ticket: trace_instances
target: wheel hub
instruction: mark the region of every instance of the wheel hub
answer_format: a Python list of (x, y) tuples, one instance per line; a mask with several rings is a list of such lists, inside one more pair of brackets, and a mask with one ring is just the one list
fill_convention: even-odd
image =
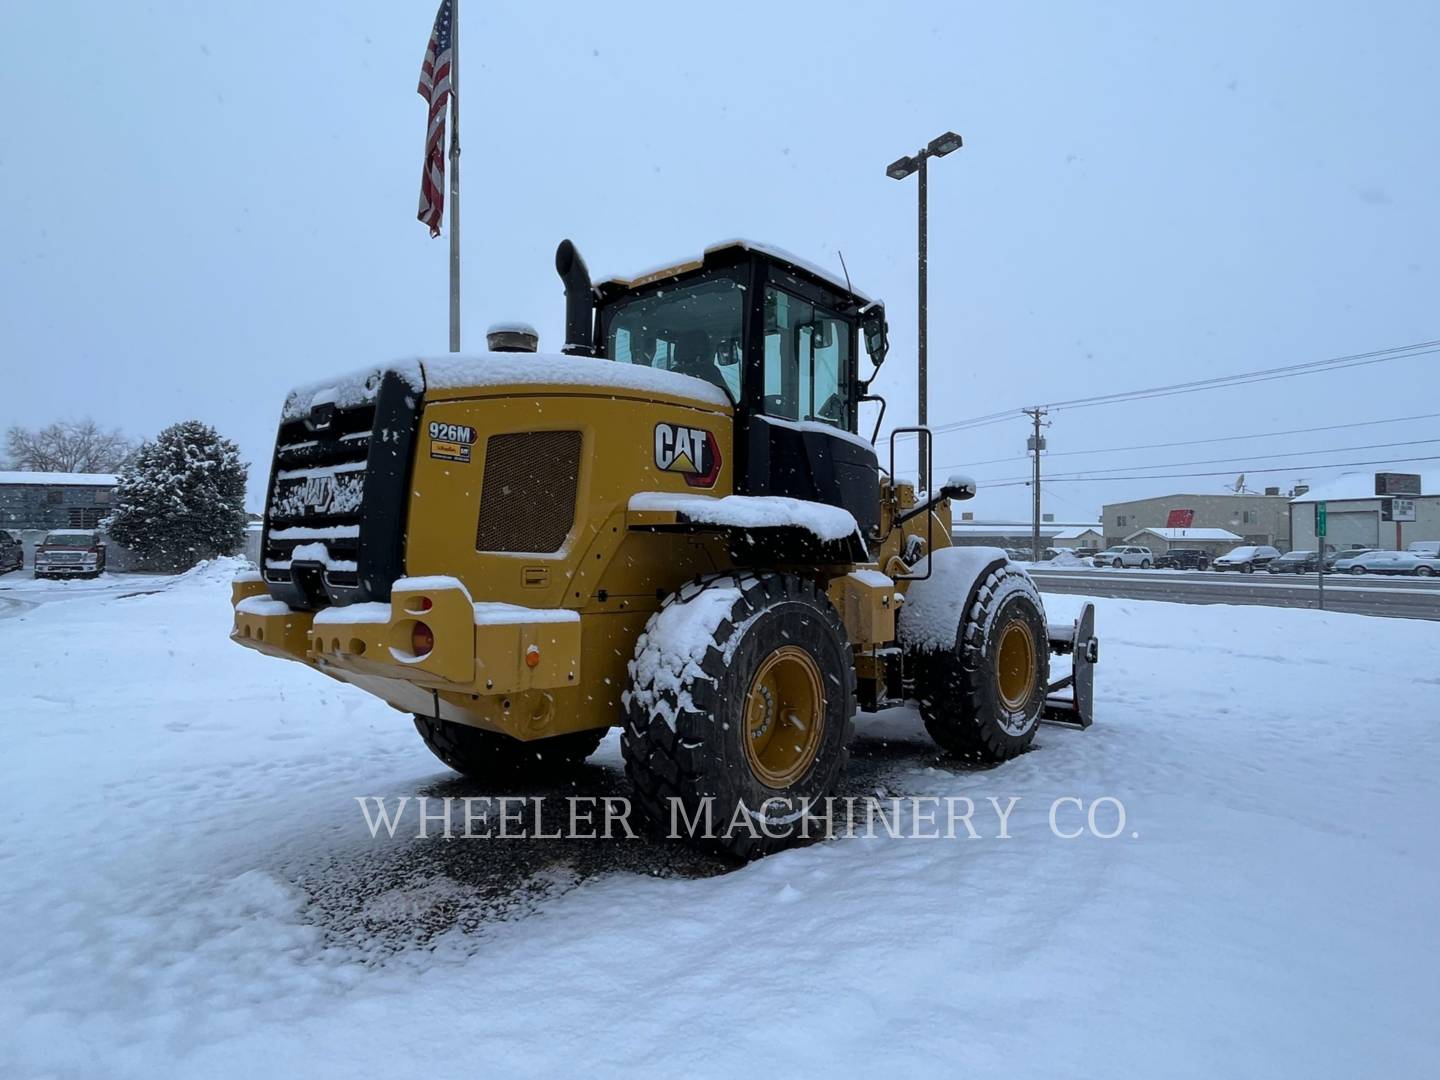
[(816, 758), (823, 734), (825, 703), (819, 666), (811, 655), (800, 646), (788, 645), (771, 652), (757, 670), (746, 696), (744, 744), (747, 760), (755, 777), (770, 788), (785, 788), (804, 775)]
[(1036, 655), (1034, 639), (1028, 623), (1017, 619), (1007, 624), (1001, 634), (996, 663), (997, 684), (1000, 698), (1008, 710), (1019, 710), (1024, 706), (1033, 691)]

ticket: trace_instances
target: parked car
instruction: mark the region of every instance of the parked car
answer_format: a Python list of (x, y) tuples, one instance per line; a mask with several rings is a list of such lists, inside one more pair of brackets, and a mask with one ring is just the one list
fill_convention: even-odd
[(1338, 560), (1335, 567), (1336, 572), (1360, 575), (1369, 573), (1382, 574), (1401, 574), (1428, 577), (1440, 574), (1440, 560), (1409, 552), (1395, 551), (1372, 551), (1357, 556)]
[(1155, 568), (1178, 569), (1193, 569), (1204, 570), (1208, 568), (1210, 560), (1209, 554), (1202, 549), (1180, 548), (1172, 548), (1156, 556), (1154, 563)]
[(1330, 551), (1325, 558), (1325, 567), (1327, 572), (1334, 571), (1339, 560), (1353, 558), (1379, 549), (1358, 546), (1337, 551)]
[(7, 530), (0, 530), (0, 575), (22, 568), (24, 559), (23, 547), (20, 538)]
[(105, 569), (106, 549), (97, 532), (93, 530), (62, 529), (49, 532), (36, 550), (34, 564), (34, 577), (63, 577), (76, 576), (97, 577)]
[(1317, 551), (1296, 550), (1282, 555), (1277, 559), (1271, 560), (1266, 568), (1270, 574), (1283, 574), (1287, 573), (1302, 574), (1319, 572), (1320, 556)]
[(1216, 572), (1234, 570), (1244, 573), (1252, 573), (1256, 570), (1266, 568), (1271, 561), (1280, 557), (1280, 552), (1275, 547), (1267, 545), (1242, 545), (1215, 559), (1211, 565)]
[(1118, 568), (1127, 567), (1137, 567), (1150, 570), (1153, 564), (1153, 555), (1148, 547), (1128, 545), (1110, 547), (1098, 553), (1093, 558), (1094, 565)]
[(1436, 557), (1440, 557), (1440, 540), (1422, 540), (1409, 542), (1406, 550), (1412, 553)]

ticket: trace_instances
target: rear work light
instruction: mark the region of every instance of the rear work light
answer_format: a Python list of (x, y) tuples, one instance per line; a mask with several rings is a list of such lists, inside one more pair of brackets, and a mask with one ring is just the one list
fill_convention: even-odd
[(431, 628), (423, 622), (416, 622), (412, 631), (411, 641), (412, 653), (417, 657), (426, 655), (432, 651), (434, 646), (434, 637)]

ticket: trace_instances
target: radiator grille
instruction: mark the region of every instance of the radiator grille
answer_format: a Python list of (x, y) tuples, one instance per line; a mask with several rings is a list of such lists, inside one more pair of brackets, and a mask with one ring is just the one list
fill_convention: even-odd
[(580, 431), (541, 431), (493, 435), (487, 440), (476, 542), (478, 551), (552, 553), (560, 550), (574, 522), (582, 437)]

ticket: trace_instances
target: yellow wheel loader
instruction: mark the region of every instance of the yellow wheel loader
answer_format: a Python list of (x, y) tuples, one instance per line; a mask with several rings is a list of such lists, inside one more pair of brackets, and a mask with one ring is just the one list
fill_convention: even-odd
[[(894, 475), (895, 438), (917, 428), (891, 432), (886, 470), (858, 423), (861, 400), (882, 401), (868, 389), (888, 349), (883, 306), (801, 259), (751, 242), (723, 243), (680, 265), (596, 285), (568, 240), (555, 256), (566, 294), (566, 342), (560, 355), (539, 354), (533, 330), (513, 325), (491, 331), (491, 352), (385, 364), (293, 390), (284, 404), (273, 460), (259, 570), (234, 584), (234, 641), (306, 664), (409, 712), (426, 743), (447, 766), (478, 779), (514, 782), (578, 764), (617, 724), (636, 806), (665, 832), (678, 820), (753, 823), (703, 840), (736, 857), (754, 857), (792, 841), (795, 821), (832, 791), (846, 759), (856, 713), (914, 699), (933, 738), (951, 753), (1000, 762), (1027, 749), (1043, 716), (1088, 727), (1096, 649), (1092, 610), (1067, 626), (1049, 626), (1033, 583), (997, 549), (950, 547), (950, 501), (974, 496), (970, 480), (903, 482)], [(1072, 654), (1071, 673), (1050, 683), (1050, 652)]]

